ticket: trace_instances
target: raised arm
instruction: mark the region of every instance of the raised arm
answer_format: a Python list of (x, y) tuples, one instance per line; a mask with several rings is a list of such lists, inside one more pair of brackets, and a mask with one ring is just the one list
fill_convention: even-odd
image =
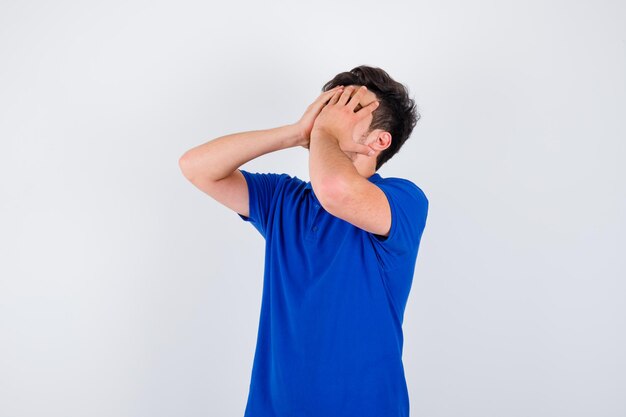
[(357, 170), (351, 159), (346, 155), (345, 151), (360, 153), (375, 158), (374, 151), (369, 146), (353, 141), (352, 134), (357, 123), (369, 116), (378, 105), (377, 99), (364, 106), (358, 112), (354, 111), (366, 88), (362, 86), (350, 97), (355, 88), (349, 87), (344, 91), (336, 93), (318, 117), (311, 135), (310, 147), (309, 166), (312, 187), (321, 204), (327, 212), (368, 232), (382, 236), (388, 236), (391, 228), (391, 208), (385, 193), (376, 185), (364, 178)]
[(184, 153), (179, 159), (179, 166), (184, 176), (198, 188), (222, 204), (245, 216), (249, 216), (249, 197), (247, 184), (245, 178), (238, 168), (245, 163), (262, 155), (275, 151), (295, 146), (301, 146), (308, 149), (310, 141), (310, 134), (317, 116), (337, 89), (332, 89), (319, 95), (315, 101), (310, 104), (299, 121), (293, 124), (270, 129), (250, 131), (223, 136), (193, 148)]
[(249, 201), (247, 184), (243, 174), (237, 169), (243, 164), (264, 154), (291, 147), (304, 145), (303, 138), (303, 133), (298, 124), (293, 124), (270, 129), (258, 130), (231, 134), (217, 138), (186, 151), (179, 159), (179, 166), (184, 176), (195, 186), (222, 204), (245, 216), (249, 216)]

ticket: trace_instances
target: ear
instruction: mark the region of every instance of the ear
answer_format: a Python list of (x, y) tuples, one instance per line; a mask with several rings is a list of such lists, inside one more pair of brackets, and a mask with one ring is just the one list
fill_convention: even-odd
[(392, 137), (390, 133), (386, 131), (377, 130), (375, 138), (369, 145), (371, 147), (376, 150), (382, 151), (388, 148), (391, 144)]

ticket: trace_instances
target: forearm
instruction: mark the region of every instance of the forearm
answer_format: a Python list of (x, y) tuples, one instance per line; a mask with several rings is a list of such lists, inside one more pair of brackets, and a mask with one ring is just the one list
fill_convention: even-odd
[(197, 176), (216, 181), (228, 176), (245, 163), (262, 155), (291, 147), (298, 146), (302, 143), (302, 133), (295, 124), (268, 129), (241, 132), (219, 137), (189, 150), (180, 158), (179, 164), (185, 176), (190, 179)]
[(348, 183), (351, 178), (359, 174), (354, 165), (344, 151), (340, 148), (338, 140), (323, 130), (314, 130), (311, 135), (310, 143), (309, 168), (310, 181), (316, 195), (322, 204), (328, 199), (332, 199), (341, 189), (343, 184)]

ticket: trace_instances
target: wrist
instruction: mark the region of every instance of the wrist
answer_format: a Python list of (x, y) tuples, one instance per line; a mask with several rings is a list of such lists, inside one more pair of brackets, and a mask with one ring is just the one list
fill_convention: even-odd
[(293, 139), (293, 146), (302, 146), (308, 142), (307, 135), (305, 131), (297, 122), (288, 126), (291, 131), (291, 136)]
[(333, 140), (337, 142), (339, 142), (338, 138), (331, 132), (328, 130), (324, 128), (314, 128), (311, 133), (311, 141), (316, 140), (322, 138), (322, 140)]

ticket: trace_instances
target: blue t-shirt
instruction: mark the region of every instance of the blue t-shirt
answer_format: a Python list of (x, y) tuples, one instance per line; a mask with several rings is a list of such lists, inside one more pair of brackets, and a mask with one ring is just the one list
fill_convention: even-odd
[(409, 180), (391, 177), (383, 179), (377, 172), (367, 179), (384, 191), (390, 204), (392, 220), (388, 237), (372, 234), (328, 213), (320, 204), (309, 182), (285, 174), (255, 173), (240, 170), (246, 179), (249, 192), (249, 217), (238, 214), (243, 220), (251, 223), (265, 239), (265, 265), (260, 318), (245, 417), (409, 417), (409, 400), (402, 359), (403, 338), (402, 325), (405, 308), (411, 285), (420, 241), (427, 217), (428, 201), (422, 190)]

